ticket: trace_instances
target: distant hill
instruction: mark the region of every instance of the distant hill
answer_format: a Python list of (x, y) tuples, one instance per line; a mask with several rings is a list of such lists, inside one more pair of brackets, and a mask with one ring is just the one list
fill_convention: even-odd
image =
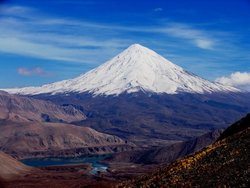
[(71, 106), (64, 107), (62, 106), (56, 105), (48, 101), (39, 100), (26, 97), (8, 94), (8, 93), (0, 90), (0, 120), (3, 121), (27, 122), (33, 121), (48, 122), (66, 122), (68, 123), (74, 121), (81, 120), (85, 120), (86, 118), (85, 114), (75, 108)]
[(60, 156), (71, 156), (87, 154), (108, 153), (119, 151), (120, 147), (124, 149), (130, 147), (121, 139), (116, 136), (111, 135), (98, 132), (91, 128), (87, 127), (80, 127), (69, 123), (78, 120), (85, 120), (86, 118), (83, 112), (71, 106), (60, 106), (46, 101), (34, 99), (28, 97), (13, 95), (0, 91), (0, 150), (19, 158), (27, 157)]
[(250, 187), (250, 172), (249, 168), (250, 152), (250, 113), (247, 116), (227, 129), (218, 141), (202, 150), (175, 162), (170, 165), (157, 170), (155, 172), (137, 178), (129, 182), (120, 185), (117, 187), (198, 187)]
[(32, 122), (28, 123), (9, 123), (8, 125), (0, 126), (0, 150), (19, 158), (34, 157), (53, 157), (59, 156), (63, 157), (68, 156), (74, 156), (88, 154), (96, 154), (111, 153), (115, 151), (120, 151), (116, 148), (122, 147), (125, 148), (127, 147), (124, 141), (118, 137), (98, 132), (90, 128), (85, 127), (81, 127), (68, 124), (58, 123), (47, 123)]

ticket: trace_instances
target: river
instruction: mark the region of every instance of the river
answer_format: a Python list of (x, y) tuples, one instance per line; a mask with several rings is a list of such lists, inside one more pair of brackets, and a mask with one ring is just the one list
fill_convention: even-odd
[(111, 155), (92, 155), (94, 156), (89, 156), (74, 158), (41, 158), (25, 159), (21, 160), (21, 162), (29, 166), (36, 167), (55, 166), (65, 165), (74, 164), (79, 164), (88, 163), (92, 165), (92, 169), (90, 172), (90, 174), (95, 175), (99, 172), (98, 171), (102, 172), (106, 172), (107, 168), (108, 170), (108, 165), (101, 162), (99, 162), (103, 160), (110, 156)]

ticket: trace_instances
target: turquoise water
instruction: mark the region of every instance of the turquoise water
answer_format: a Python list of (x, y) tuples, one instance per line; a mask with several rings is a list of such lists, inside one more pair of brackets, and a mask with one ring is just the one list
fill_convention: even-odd
[(89, 172), (94, 175), (98, 173), (98, 171), (102, 172), (106, 172), (106, 171), (108, 167), (106, 164), (99, 162), (110, 156), (111, 155), (96, 155), (94, 156), (88, 156), (76, 158), (47, 158), (27, 159), (21, 160), (21, 162), (29, 166), (38, 167), (53, 166), (64, 165), (75, 164), (79, 164), (88, 163), (92, 165), (92, 170)]

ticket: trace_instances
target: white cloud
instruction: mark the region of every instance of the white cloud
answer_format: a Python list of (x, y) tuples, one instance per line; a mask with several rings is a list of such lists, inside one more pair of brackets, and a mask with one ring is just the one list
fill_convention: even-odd
[(226, 85), (232, 86), (243, 90), (250, 91), (250, 72), (235, 72), (228, 76), (224, 76), (216, 79), (215, 81), (220, 83)]
[(22, 75), (23, 76), (47, 76), (45, 77), (50, 76), (54, 75), (50, 72), (48, 72), (43, 69), (39, 67), (32, 68), (28, 69), (30, 68), (25, 68), (21, 67), (17, 69), (18, 74)]

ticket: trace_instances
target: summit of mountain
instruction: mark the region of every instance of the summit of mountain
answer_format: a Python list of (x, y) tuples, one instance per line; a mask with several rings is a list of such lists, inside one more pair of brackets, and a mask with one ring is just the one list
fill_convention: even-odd
[(15, 93), (25, 95), (35, 95), (48, 93), (49, 94), (72, 93), (82, 93), (86, 92), (95, 95), (119, 95), (123, 93), (133, 93), (141, 91), (145, 92), (162, 93), (173, 94), (185, 92), (190, 93), (202, 93), (225, 92), (238, 92), (239, 90), (235, 88), (208, 81), (193, 74), (174, 64), (154, 51), (139, 44), (133, 44), (110, 60), (90, 71), (75, 78), (44, 85), (40, 87), (31, 87), (11, 89), (4, 89), (11, 93)]

